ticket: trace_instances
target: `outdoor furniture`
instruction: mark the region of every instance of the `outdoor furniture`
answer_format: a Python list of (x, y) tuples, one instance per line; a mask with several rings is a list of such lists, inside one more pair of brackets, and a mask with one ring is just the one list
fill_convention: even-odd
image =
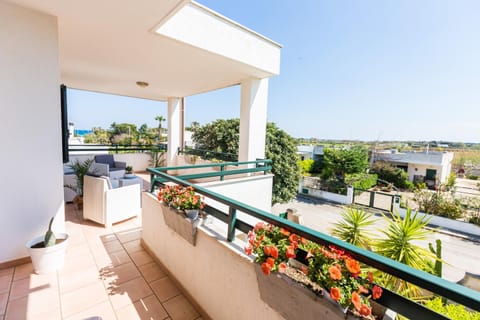
[(104, 225), (107, 229), (114, 223), (139, 215), (141, 213), (140, 184), (135, 184), (116, 188), (112, 187), (111, 180), (107, 177), (103, 176), (99, 177), (89, 176), (84, 176), (84, 202), (83, 215), (84, 219), (91, 220)]
[(104, 154), (100, 155), (94, 155), (94, 162), (92, 165), (90, 172), (97, 176), (107, 176), (113, 179), (119, 179), (123, 177), (125, 173), (126, 162), (116, 161), (114, 160), (114, 156), (111, 154)]
[(63, 178), (64, 190), (64, 201), (67, 202), (72, 202), (75, 197), (78, 194), (71, 188), (76, 186), (76, 177), (72, 168), (67, 165), (64, 165), (64, 174)]
[(140, 185), (140, 189), (143, 190), (143, 180), (142, 178), (137, 176), (132, 176), (134, 177), (124, 177), (119, 179), (119, 187), (127, 186), (136, 184)]

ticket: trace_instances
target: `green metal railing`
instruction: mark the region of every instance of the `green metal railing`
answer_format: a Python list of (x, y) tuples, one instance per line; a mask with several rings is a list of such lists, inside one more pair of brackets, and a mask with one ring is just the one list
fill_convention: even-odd
[[(177, 178), (184, 180), (201, 179), (203, 178), (220, 177), (220, 181), (223, 181), (225, 176), (261, 172), (265, 174), (272, 169), (271, 164), (271, 160), (255, 160), (257, 161), (235, 162), (228, 162), (197, 165), (182, 166), (170, 167), (148, 168), (147, 169), (151, 176), (151, 191), (152, 193), (155, 187), (169, 181), (163, 175), (166, 171), (173, 170), (199, 169), (206, 168), (219, 168), (219, 171), (189, 174), (187, 175), (178, 175)], [(253, 166), (242, 169), (225, 170), (230, 166), (234, 166), (237, 167), (242, 165)]]
[[(149, 168), (148, 171), (157, 179), (156, 182), (166, 181), (185, 186), (192, 186), (196, 192), (221, 203), (229, 207), (228, 213), (209, 206), (204, 209), (207, 213), (224, 222), (228, 225), (227, 240), (232, 241), (235, 236), (235, 229), (246, 233), (254, 228), (251, 225), (237, 218), (236, 213), (238, 211), (286, 229), (316, 243), (324, 245), (333, 245), (350, 253), (354, 258), (363, 263), (425, 289), (433, 293), (480, 312), (480, 293), (458, 284), (450, 282), (423, 271), (418, 270), (393, 260), (355, 246), (330, 236), (266, 212), (189, 182), (181, 176), (171, 176), (163, 171), (171, 169), (179, 170), (183, 167), (172, 167), (170, 168)], [(429, 309), (424, 306), (383, 287), (382, 297), (376, 301), (386, 307), (400, 314), (412, 319), (448, 319), (448, 318)], [(151, 181), (153, 186), (155, 181)]]
[(167, 151), (167, 145), (124, 145), (112, 144), (110, 145), (106, 144), (100, 145), (96, 145), (92, 144), (92, 145), (85, 144), (83, 145), (69, 145), (69, 152), (86, 151), (107, 151), (112, 153), (127, 152), (125, 151), (132, 152), (148, 152), (153, 150), (156, 151)]
[(186, 147), (182, 149), (178, 149), (178, 154), (186, 154), (191, 155), (198, 156), (204, 159), (208, 160), (212, 159), (216, 159), (224, 161), (238, 161), (238, 156), (237, 154), (227, 153), (218, 152), (214, 151), (198, 149), (187, 147)]

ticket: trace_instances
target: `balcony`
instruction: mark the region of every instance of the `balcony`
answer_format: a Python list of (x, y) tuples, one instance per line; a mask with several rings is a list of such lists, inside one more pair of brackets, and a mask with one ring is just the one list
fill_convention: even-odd
[(111, 231), (99, 225), (83, 220), (82, 212), (77, 210), (73, 204), (66, 204), (66, 230), (70, 237), (64, 267), (59, 273), (48, 275), (34, 275), (31, 263), (24, 264), (16, 267), (0, 270), (0, 319), (88, 319), (97, 315), (103, 319), (201, 319), (200, 314), (191, 299), (184, 295), (180, 287), (171, 278), (165, 268), (144, 250), (140, 245), (141, 229), (141, 217), (131, 219), (113, 226)]
[[(208, 319), (247, 318), (284, 319), (261, 300), (252, 260), (243, 253), (244, 236), (259, 219), (288, 229), (310, 240), (324, 244), (331, 244), (349, 251), (359, 260), (386, 272), (398, 276), (438, 294), (477, 310), (480, 302), (479, 293), (362, 250), (310, 229), (279, 218), (246, 203), (226, 196), (222, 187), (238, 183), (232, 197), (242, 198), (242, 189), (249, 189), (260, 180), (267, 179), (268, 162), (257, 161), (256, 165), (249, 168), (240, 168), (231, 164), (227, 170), (209, 170), (209, 165), (149, 169), (153, 186), (164, 183), (191, 184), (185, 180), (192, 177), (197, 180), (196, 190), (205, 196), (208, 204), (206, 210), (211, 216), (198, 230), (196, 246), (192, 246), (165, 225), (159, 203), (151, 193), (143, 192), (143, 215), (114, 225), (111, 230), (83, 220), (82, 213), (71, 204), (66, 204), (66, 229), (70, 237), (64, 270), (50, 276), (34, 274), (30, 263), (11, 268), (0, 270), (0, 315), (5, 319), (85, 319), (96, 315), (106, 319)], [(384, 289), (384, 296), (379, 303), (411, 318), (432, 319), (442, 319), (439, 315), (432, 313), (421, 306)], [(248, 176), (238, 179), (227, 179), (213, 184), (215, 192), (211, 190), (212, 182), (202, 183), (202, 176), (210, 179), (231, 176), (242, 174)], [(164, 173), (172, 169), (176, 171), (188, 170), (188, 175), (174, 176)], [(145, 189), (149, 188), (148, 174), (143, 175)], [(212, 164), (210, 169), (220, 165)]]
[[(198, 192), (206, 197), (208, 205), (205, 210), (214, 218), (198, 228), (195, 247), (185, 241), (165, 225), (161, 208), (155, 196), (147, 193), (143, 194), (143, 222), (142, 245), (153, 255), (158, 257), (169, 270), (174, 270), (175, 277), (213, 319), (227, 319), (234, 313), (240, 319), (256, 318), (269, 319), (284, 319), (279, 314), (262, 301), (251, 259), (243, 253), (246, 233), (253, 229), (254, 221), (262, 220), (286, 229), (314, 242), (325, 245), (333, 245), (350, 253), (357, 260), (374, 268), (402, 279), (436, 295), (445, 297), (449, 300), (463, 305), (472, 310), (480, 311), (480, 293), (457, 284), (445, 280), (351, 245), (329, 236), (270, 214), (237, 200), (227, 197), (218, 190), (213, 191), (199, 184), (193, 185), (185, 180), (190, 176), (172, 176), (166, 173), (169, 168), (148, 169), (154, 178), (154, 183), (167, 182), (187, 186), (192, 185)], [(445, 317), (426, 308), (421, 305), (384, 288), (382, 297), (378, 302), (383, 306), (412, 319), (446, 319)], [(336, 319), (328, 316), (325, 319)]]

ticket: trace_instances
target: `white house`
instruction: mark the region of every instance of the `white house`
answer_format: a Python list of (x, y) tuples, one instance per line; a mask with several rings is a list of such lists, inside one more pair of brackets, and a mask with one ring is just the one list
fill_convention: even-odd
[(27, 252), (24, 244), (33, 237), (43, 233), (51, 216), (56, 216), (54, 228), (57, 233), (64, 230), (64, 213), (62, 139), (60, 90), (61, 83), (73, 88), (157, 100), (168, 101), (168, 166), (176, 165), (176, 151), (183, 143), (185, 103), (184, 97), (236, 85), (241, 85), (239, 160), (246, 161), (264, 157), (269, 78), (279, 74), (281, 45), (193, 1), (187, 0), (145, 0), (121, 2), (114, 0), (65, 1), (11, 0), (0, 2), (0, 106), (3, 119), (0, 134), (4, 139), (1, 165), (5, 168), (0, 186), (0, 226), (2, 237), (0, 248), (0, 267), (26, 262)]
[(298, 146), (297, 147), (297, 152), (296, 152), (299, 156), (301, 160), (305, 160), (310, 159), (317, 160), (324, 156), (324, 146), (320, 145), (315, 146), (311, 145), (300, 145)]
[(446, 182), (447, 178), (451, 171), (451, 164), (454, 154), (451, 152), (435, 152), (431, 151), (419, 152), (398, 152), (395, 150), (382, 150), (373, 152), (373, 161), (383, 161), (388, 162), (395, 166), (404, 170), (408, 173), (409, 179), (411, 181), (425, 182), (430, 187)]

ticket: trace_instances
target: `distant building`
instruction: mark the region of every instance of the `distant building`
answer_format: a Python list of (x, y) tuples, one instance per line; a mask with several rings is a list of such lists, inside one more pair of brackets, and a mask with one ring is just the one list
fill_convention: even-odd
[(324, 146), (320, 145), (315, 146), (311, 145), (299, 145), (301, 146), (297, 146), (297, 152), (296, 152), (299, 156), (301, 160), (305, 160), (309, 159), (318, 160), (322, 159), (324, 154)]
[(395, 150), (380, 150), (373, 153), (373, 162), (380, 161), (384, 161), (404, 170), (407, 174), (408, 172), (409, 180), (413, 182), (425, 182), (428, 187), (435, 187), (442, 183), (446, 182), (447, 178), (451, 171), (451, 164), (454, 154), (451, 152), (436, 152), (432, 151), (420, 152), (398, 152)]

